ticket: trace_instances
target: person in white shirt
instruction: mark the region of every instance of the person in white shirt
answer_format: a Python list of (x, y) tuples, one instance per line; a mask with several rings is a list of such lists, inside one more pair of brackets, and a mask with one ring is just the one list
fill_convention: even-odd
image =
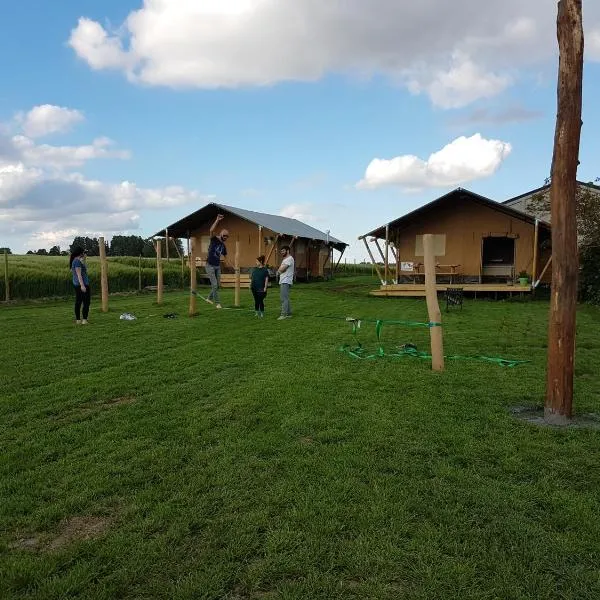
[(291, 309), (289, 297), (290, 293), (290, 289), (293, 284), (295, 268), (295, 263), (294, 258), (290, 255), (290, 246), (283, 246), (280, 251), (283, 259), (281, 264), (277, 272), (279, 277), (281, 308), (281, 314), (278, 318), (279, 321), (291, 317)]

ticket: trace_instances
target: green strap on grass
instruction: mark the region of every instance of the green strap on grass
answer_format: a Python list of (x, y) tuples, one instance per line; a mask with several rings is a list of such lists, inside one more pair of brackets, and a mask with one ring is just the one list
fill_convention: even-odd
[[(361, 321), (356, 319), (349, 319), (352, 323), (352, 332), (356, 339), (356, 347), (346, 344), (340, 347), (340, 351), (346, 353), (353, 358), (360, 359), (373, 359), (383, 357), (397, 357), (411, 356), (417, 358), (432, 360), (431, 354), (418, 350), (413, 344), (406, 344), (391, 352), (386, 352), (384, 349), (381, 335), (384, 324), (409, 324), (412, 326), (423, 326), (430, 327), (442, 325), (438, 323), (424, 323), (376, 320), (375, 330), (378, 344), (378, 350), (374, 353), (369, 353), (362, 345), (358, 339), (358, 331), (361, 326)], [(531, 361), (524, 360), (506, 359), (497, 357), (456, 355), (451, 355), (444, 357), (449, 360), (473, 360), (494, 363), (500, 366), (511, 368)]]

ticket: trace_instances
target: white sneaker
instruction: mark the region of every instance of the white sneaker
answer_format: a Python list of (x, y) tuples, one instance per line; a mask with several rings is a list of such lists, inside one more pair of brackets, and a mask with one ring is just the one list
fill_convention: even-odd
[(76, 320), (76, 324), (79, 325), (82, 323), (81, 320)]
[(280, 315), (282, 316), (279, 316), (277, 320), (284, 320), (288, 318), (288, 317), (284, 315)]
[(82, 325), (87, 325), (88, 323), (89, 322), (85, 319), (84, 318), (81, 322)]
[(207, 298), (206, 297), (205, 301), (210, 304), (214, 304), (214, 303), (211, 299)]
[(222, 309), (222, 306), (220, 304), (216, 304), (215, 307), (217, 309)]

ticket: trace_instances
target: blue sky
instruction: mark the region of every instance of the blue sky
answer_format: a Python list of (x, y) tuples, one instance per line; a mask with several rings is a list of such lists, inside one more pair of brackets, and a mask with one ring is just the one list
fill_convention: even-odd
[[(374, 0), (369, 8), (355, 0), (349, 0), (343, 11), (310, 0), (273, 4), (271, 0), (166, 0), (105, 2), (25, 0), (4, 11), (0, 26), (3, 84), (0, 93), (0, 243), (18, 252), (68, 242), (75, 233), (111, 236), (125, 231), (147, 236), (212, 200), (259, 211), (295, 216), (352, 244), (348, 257), (363, 258), (357, 236), (460, 185), (499, 201), (541, 185), (550, 170), (555, 113), (556, 75), (555, 7), (544, 0), (533, 0), (524, 9), (517, 1), (491, 1), (482, 8), (471, 0), (457, 0), (450, 15), (444, 0), (424, 0), (420, 9), (400, 10), (392, 0)], [(586, 51), (584, 113), (579, 178), (587, 181), (600, 175), (600, 154), (595, 134), (600, 124), (600, 7), (586, 8)], [(429, 156), (445, 148), (444, 152), (428, 163)]]

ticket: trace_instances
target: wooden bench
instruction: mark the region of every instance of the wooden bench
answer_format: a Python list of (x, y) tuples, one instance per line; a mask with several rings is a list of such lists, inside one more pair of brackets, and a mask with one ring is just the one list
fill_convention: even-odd
[[(235, 283), (236, 275), (232, 273), (222, 273), (220, 279), (220, 283), (222, 288), (235, 288)], [(251, 279), (249, 273), (240, 273), (240, 283), (241, 287), (249, 288)]]

